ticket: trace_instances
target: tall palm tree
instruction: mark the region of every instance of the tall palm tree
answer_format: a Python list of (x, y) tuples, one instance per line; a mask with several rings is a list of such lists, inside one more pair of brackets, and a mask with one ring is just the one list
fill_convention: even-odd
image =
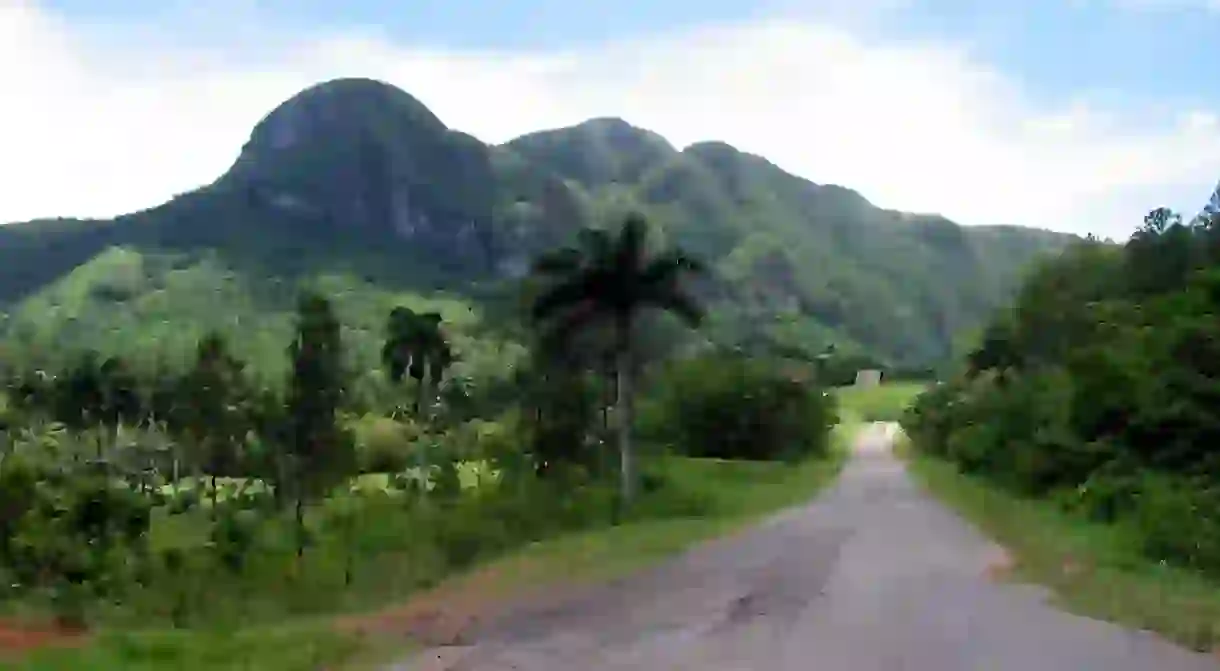
[(429, 381), (438, 386), (445, 372), (454, 359), (451, 349), (440, 328), (441, 316), (437, 313), (416, 313), (408, 308), (400, 306), (392, 310), (387, 320), (385, 341), (381, 353), (382, 360), (393, 382), (400, 382), (407, 374), (417, 382), (414, 412), (417, 416)]
[(697, 300), (685, 291), (681, 281), (688, 275), (703, 272), (703, 265), (677, 248), (652, 253), (648, 248), (648, 224), (642, 215), (630, 214), (617, 232), (590, 229), (582, 232), (578, 245), (557, 250), (539, 258), (533, 268), (537, 275), (549, 281), (533, 301), (532, 316), (535, 322), (546, 325), (544, 339), (557, 345), (569, 345), (577, 335), (609, 325), (616, 383), (617, 438), (620, 455), (621, 492), (624, 502), (634, 497), (635, 477), (631, 429), (634, 417), (635, 325), (643, 311), (650, 308), (671, 312), (693, 327), (700, 323), (704, 311)]

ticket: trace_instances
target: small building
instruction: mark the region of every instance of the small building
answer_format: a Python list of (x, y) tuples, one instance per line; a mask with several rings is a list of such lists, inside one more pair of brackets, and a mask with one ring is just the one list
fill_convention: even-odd
[(862, 369), (857, 372), (855, 380), (855, 386), (860, 387), (870, 387), (877, 386), (881, 383), (882, 371), (875, 369)]

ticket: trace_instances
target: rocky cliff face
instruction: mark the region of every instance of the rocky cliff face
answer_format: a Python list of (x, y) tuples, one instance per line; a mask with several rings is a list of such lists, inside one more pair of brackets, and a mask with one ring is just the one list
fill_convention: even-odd
[(318, 84), (280, 105), (256, 126), (233, 167), (216, 185), (223, 189), (238, 189), (260, 205), (322, 225), (350, 228), (353, 232), (389, 234), (449, 264), (519, 276), (532, 253), (554, 244), (584, 221), (578, 197), (557, 178), (518, 161), (508, 150), (485, 145), (471, 136), (448, 128), (417, 99), (396, 88), (373, 80), (347, 79)]
[(233, 167), (217, 184), (222, 188), (242, 190), (260, 205), (325, 224), (362, 232), (389, 233), (421, 248), (473, 266), (491, 264), (494, 245), (491, 239), (495, 182), (487, 147), (472, 137), (450, 130), (418, 101), (401, 90), (372, 80), (336, 80), (307, 89), (278, 107), (257, 125)]

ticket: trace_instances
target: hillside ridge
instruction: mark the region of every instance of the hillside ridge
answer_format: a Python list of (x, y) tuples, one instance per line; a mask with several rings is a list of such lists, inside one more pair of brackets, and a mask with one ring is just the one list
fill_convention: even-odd
[[(829, 346), (901, 365), (925, 365), (949, 358), (956, 335), (975, 326), (1014, 289), (1023, 269), (1039, 255), (1065, 246), (1075, 236), (1019, 227), (962, 227), (941, 216), (880, 209), (849, 187), (819, 184), (785, 171), (766, 159), (712, 139), (677, 149), (662, 136), (615, 117), (597, 117), (569, 127), (537, 131), (494, 146), (448, 126), (415, 97), (383, 81), (347, 78), (323, 82), (303, 90), (269, 112), (254, 128), (231, 168), (213, 182), (152, 208), (107, 220), (43, 220), (0, 226), (0, 339), (28, 342), (35, 336), (72, 348), (113, 317), (114, 299), (138, 316), (123, 327), (140, 327), (149, 300), (159, 320), (177, 319), (201, 329), (214, 318), (194, 312), (197, 295), (222, 285), (276, 315), (288, 288), (323, 277), (346, 277), (345, 285), (427, 296), (439, 290), (481, 304), (488, 292), (503, 296), (537, 253), (568, 241), (582, 227), (604, 224), (629, 211), (641, 211), (653, 221), (661, 237), (703, 257), (715, 272), (706, 293), (714, 311), (705, 336), (715, 342), (816, 350)], [(114, 270), (115, 259), (101, 254), (118, 248), (145, 260), (137, 265), (148, 275), (125, 290), (97, 289), (103, 275), (93, 264)], [(62, 319), (33, 314), (30, 305), (57, 306)], [(200, 273), (189, 290), (170, 281), (191, 271)], [(65, 290), (76, 298), (71, 310), (63, 303)], [(164, 307), (166, 293), (186, 292)]]

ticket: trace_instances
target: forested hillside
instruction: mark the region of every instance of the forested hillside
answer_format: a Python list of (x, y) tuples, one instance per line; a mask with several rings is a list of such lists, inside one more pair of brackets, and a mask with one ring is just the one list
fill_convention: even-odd
[(694, 341), (819, 353), (827, 347), (896, 365), (927, 366), (946, 359), (957, 334), (972, 329), (1012, 291), (1024, 267), (1041, 252), (1061, 248), (1069, 236), (1020, 228), (963, 228), (942, 218), (881, 210), (848, 188), (816, 185), (722, 143), (700, 143), (679, 151), (656, 135), (611, 118), (529, 135), (500, 146), (489, 146), (446, 126), (421, 103), (398, 89), (370, 80), (341, 80), (318, 85), (285, 102), (255, 128), (231, 170), (211, 184), (151, 209), (105, 221), (47, 220), (0, 226), (0, 332), (11, 359), (37, 363), (89, 347), (148, 366), (182, 359), (202, 333), (216, 328), (230, 337), (241, 354), (255, 362), (279, 360), (267, 349), (286, 338), (297, 288), (309, 285), (333, 297), (355, 344), (353, 356), (367, 364), (377, 356), (372, 330), (391, 304), (440, 305), (462, 344), (464, 366), (501, 366), (515, 286), (532, 256), (628, 209), (642, 210), (658, 225), (664, 241), (679, 243), (713, 267), (699, 291), (712, 305), (708, 327)]
[(748, 341), (761, 335), (787, 346), (819, 347), (832, 342), (849, 350), (856, 347), (890, 362), (917, 366), (948, 357), (955, 334), (974, 326), (1014, 288), (1031, 258), (1066, 244), (1069, 236), (1015, 227), (965, 228), (938, 216), (909, 214), (879, 209), (853, 190), (833, 185), (818, 185), (785, 172), (762, 157), (746, 154), (720, 142), (699, 142), (678, 152), (659, 136), (616, 119), (596, 119), (571, 128), (535, 133), (510, 142), (507, 147), (552, 170), (585, 193), (595, 212), (640, 209), (649, 212), (675, 242), (714, 262), (729, 306), (719, 315), (731, 339)]

